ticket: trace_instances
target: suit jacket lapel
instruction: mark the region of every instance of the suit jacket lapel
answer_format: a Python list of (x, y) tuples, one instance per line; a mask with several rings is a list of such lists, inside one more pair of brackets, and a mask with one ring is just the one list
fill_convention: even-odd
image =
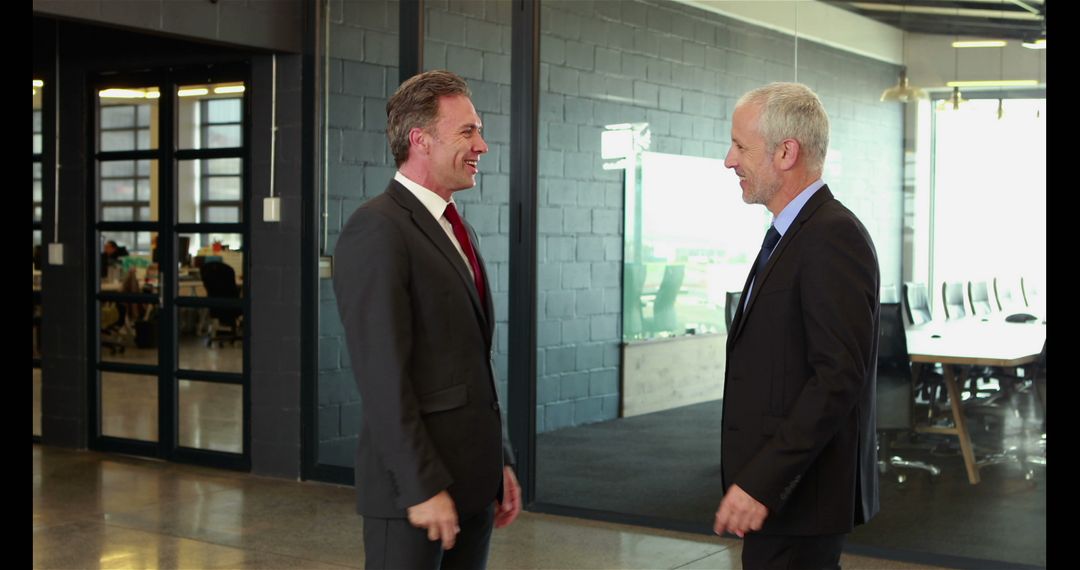
[[(430, 213), (411, 192), (395, 180), (392, 180), (386, 190), (399, 204), (410, 212), (414, 222), (422, 232), (439, 250), (459, 275), (470, 299), (480, 325), (486, 330), (490, 328), (484, 306), (481, 302), (474, 282), (468, 268), (456, 248), (450, 240), (443, 229)], [(483, 265), (482, 259), (479, 255), (474, 232), (466, 223), (478, 260)], [(487, 279), (486, 271), (483, 271), (485, 280)], [(490, 333), (484, 337), (490, 338)]]
[[(494, 333), (494, 327), (495, 323), (494, 316), (493, 299), (491, 283), (488, 276), (487, 267), (479, 247), (479, 243), (474, 231), (466, 221), (466, 227), (467, 227), (474, 247), (473, 248), (483, 275), (485, 293), (483, 319), (487, 327), (488, 333), (487, 338), (491, 338)], [(474, 293), (474, 297), (479, 296), (475, 294), (475, 287), (472, 287)]]
[[(728, 346), (730, 347), (741, 331), (747, 315), (753, 308), (759, 293), (770, 274), (772, 269), (779, 261), (788, 245), (795, 240), (800, 229), (813, 215), (820, 206), (834, 197), (825, 184), (817, 191), (803, 207), (774, 250), (760, 275), (754, 276), (754, 290), (748, 302), (744, 304), (740, 298), (740, 306), (733, 320), (734, 335), (729, 330)], [(742, 292), (744, 297), (751, 280), (749, 276)]]

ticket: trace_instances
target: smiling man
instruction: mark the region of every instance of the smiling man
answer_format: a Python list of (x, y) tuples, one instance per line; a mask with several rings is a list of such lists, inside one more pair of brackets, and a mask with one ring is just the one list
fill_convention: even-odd
[(520, 489), (513, 471), (513, 457), (503, 429), (491, 357), (495, 319), (487, 274), (474, 231), (459, 215), (452, 194), (475, 186), (481, 155), (488, 151), (466, 82), (455, 74), (442, 70), (422, 73), (404, 82), (387, 103), (387, 135), (398, 170), (385, 192), (360, 206), (344, 226), (335, 251), (334, 287), (355, 379), (362, 398), (362, 426), (354, 464), (358, 513), (364, 517), (365, 568), (485, 568), (492, 529), (510, 525), (520, 512)]
[(782, 568), (837, 569), (845, 537), (857, 525), (869, 521), (879, 509), (875, 427), (875, 394), (880, 280), (875, 248), (863, 223), (834, 197), (821, 178), (829, 139), (829, 121), (820, 99), (803, 84), (774, 83), (745, 94), (737, 103), (732, 118), (732, 144), (724, 164), (738, 175), (745, 203), (764, 205), (775, 217), (743, 288), (742, 300), (729, 327), (722, 418), (722, 484), (726, 491), (715, 515), (714, 531), (744, 537), (742, 560), (746, 570)]

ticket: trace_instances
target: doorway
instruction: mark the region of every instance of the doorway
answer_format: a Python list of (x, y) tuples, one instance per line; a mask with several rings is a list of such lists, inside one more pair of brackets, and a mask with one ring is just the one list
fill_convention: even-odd
[(91, 448), (243, 470), (250, 469), (250, 383), (245, 316), (249, 314), (249, 228), (245, 216), (250, 193), (250, 98), (246, 93), (250, 73), (246, 63), (151, 70), (132, 73), (99, 73), (90, 79), (88, 182), (91, 187), (90, 255), (96, 262), (90, 278), (96, 301), (91, 304)]

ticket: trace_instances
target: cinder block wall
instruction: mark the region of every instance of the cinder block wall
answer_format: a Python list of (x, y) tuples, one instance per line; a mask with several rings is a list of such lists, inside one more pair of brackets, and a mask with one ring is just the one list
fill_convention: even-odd
[[(600, 134), (606, 124), (648, 121), (654, 151), (723, 159), (730, 141), (730, 115), (740, 94), (771, 81), (793, 80), (795, 38), (699, 9), (660, 0), (544, 0), (541, 9), (541, 70), (538, 243), (538, 431), (542, 432), (618, 417), (623, 211), (623, 173), (601, 170)], [(798, 80), (819, 92), (832, 120), (832, 142), (825, 177), (834, 193), (864, 220), (877, 245), (884, 283), (900, 281), (903, 108), (878, 102), (881, 91), (896, 82), (898, 67), (800, 39)], [(477, 228), (491, 275), (498, 317), (496, 363), (501, 397), (506, 396), (509, 216), (510, 0), (429, 0), (426, 4), (425, 69), (447, 68), (468, 78), (491, 151), (481, 161), (479, 188), (459, 194), (467, 219)], [(384, 137), (386, 97), (397, 87), (397, 1), (345, 2), (331, 3), (330, 208), (329, 224), (331, 249), (342, 224), (361, 202), (383, 191), (394, 170)], [(350, 466), (359, 424), (359, 402), (351, 375), (332, 289), (324, 280), (320, 304), (319, 458), (322, 463)]]

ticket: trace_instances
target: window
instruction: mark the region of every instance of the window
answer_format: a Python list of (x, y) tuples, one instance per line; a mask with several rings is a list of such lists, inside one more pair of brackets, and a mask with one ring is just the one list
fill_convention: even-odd
[(932, 232), (930, 272), (931, 290), (938, 291), (942, 281), (963, 281), (1022, 276), (1029, 282), (1045, 284), (1046, 260), (1046, 99), (1007, 99), (1001, 102), (1001, 118), (998, 99), (969, 100), (960, 110), (942, 110), (925, 105), (922, 109), (933, 113), (934, 160), (933, 165)]
[[(242, 160), (238, 157), (243, 141), (243, 97), (244, 85), (240, 83), (223, 83), (210, 85), (186, 85), (179, 88), (179, 148), (197, 152), (187, 154), (200, 158), (179, 161), (180, 198), (178, 222), (183, 223), (239, 223), (243, 221)], [(235, 154), (238, 158), (222, 157), (223, 152), (226, 156)], [(210, 237), (203, 236), (204, 241)]]
[(650, 152), (639, 153), (640, 173), (640, 194), (632, 189), (636, 176), (628, 173), (625, 244), (624, 340), (721, 332), (725, 331), (726, 292), (740, 292), (770, 220), (767, 209), (745, 205), (736, 177), (727, 172), (721, 159)]

